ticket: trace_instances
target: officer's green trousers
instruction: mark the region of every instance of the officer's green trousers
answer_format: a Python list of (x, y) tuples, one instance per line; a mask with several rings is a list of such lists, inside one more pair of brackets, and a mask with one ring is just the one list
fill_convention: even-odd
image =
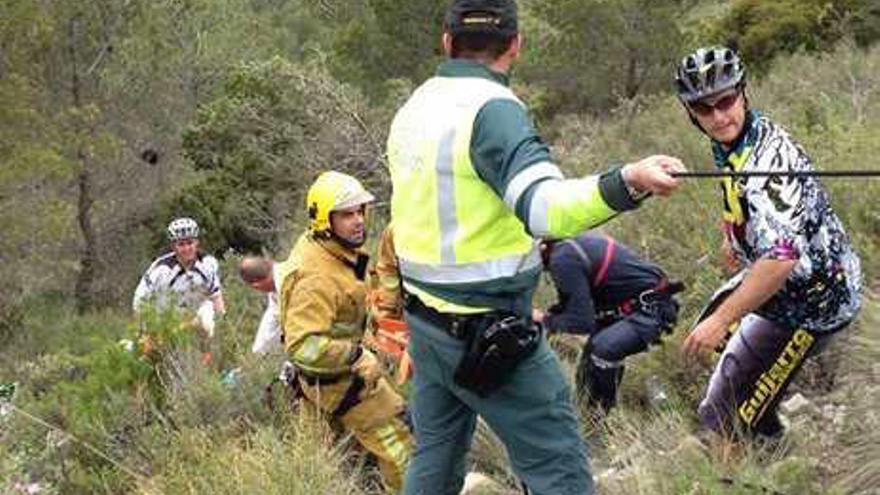
[(535, 352), (517, 367), (508, 383), (486, 398), (482, 398), (456, 385), (453, 380), (454, 371), (464, 351), (464, 344), (430, 322), (408, 312), (405, 316), (411, 330), (409, 351), (415, 368), (410, 404), (416, 439), (416, 450), (407, 471), (403, 492), (408, 495), (457, 495), (461, 489), (466, 469), (466, 457), (479, 414), (504, 443), (515, 473), (535, 495), (584, 495), (593, 493), (593, 483), (589, 471), (586, 449), (570, 397), (570, 388), (557, 358), (544, 339)]

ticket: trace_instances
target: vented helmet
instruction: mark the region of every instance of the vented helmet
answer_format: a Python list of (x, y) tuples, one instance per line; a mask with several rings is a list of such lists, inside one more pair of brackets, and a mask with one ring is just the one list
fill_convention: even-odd
[(688, 104), (738, 86), (745, 84), (746, 72), (745, 68), (737, 54), (728, 48), (720, 46), (699, 48), (682, 59), (676, 70), (676, 83), (678, 96), (684, 104)]
[(182, 217), (173, 220), (167, 227), (167, 233), (168, 239), (172, 242), (185, 239), (193, 239), (199, 237), (199, 226), (193, 219), (186, 217)]

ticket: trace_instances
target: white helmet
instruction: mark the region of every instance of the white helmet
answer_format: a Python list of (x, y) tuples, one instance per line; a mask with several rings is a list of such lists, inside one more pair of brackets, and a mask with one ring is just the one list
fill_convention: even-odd
[(193, 219), (186, 217), (182, 217), (173, 220), (167, 227), (167, 232), (168, 239), (172, 242), (185, 239), (194, 239), (199, 237), (199, 226)]

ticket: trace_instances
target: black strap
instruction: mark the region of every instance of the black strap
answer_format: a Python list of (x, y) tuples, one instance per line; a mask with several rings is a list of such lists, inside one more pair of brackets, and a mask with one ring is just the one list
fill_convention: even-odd
[(668, 280), (667, 285), (663, 288), (662, 292), (672, 295), (679, 293), (685, 290), (686, 288), (685, 284), (681, 280), (672, 279), (674, 280)]
[(193, 264), (192, 271), (194, 272), (200, 276), (201, 276), (203, 280), (208, 284), (209, 280), (206, 274), (200, 270), (194, 265)]
[(367, 270), (369, 262), (369, 256), (365, 254), (359, 253), (353, 268), (355, 273), (356, 278), (361, 281), (365, 280)]
[(186, 270), (182, 265), (178, 264), (179, 270), (172, 278), (168, 285), (168, 287), (173, 287), (176, 281), (182, 276), (186, 274)]
[(641, 309), (651, 313), (656, 309), (651, 306), (657, 302), (671, 299), (673, 295), (683, 291), (686, 287), (684, 283), (678, 280), (670, 280), (663, 278), (655, 288), (650, 289), (643, 291), (636, 296), (617, 304), (616, 306), (608, 308), (597, 308), (596, 315), (596, 319), (602, 327), (608, 326), (628, 316), (638, 310)]
[(359, 374), (353, 374), (351, 382), (338, 406), (331, 412), (331, 417), (340, 417), (344, 415), (354, 407), (361, 402), (360, 393), (363, 389), (365, 385), (364, 379)]
[(336, 384), (349, 375), (345, 373), (337, 375), (326, 376), (311, 374), (299, 370), (299, 374), (309, 386), (322, 385), (329, 385)]

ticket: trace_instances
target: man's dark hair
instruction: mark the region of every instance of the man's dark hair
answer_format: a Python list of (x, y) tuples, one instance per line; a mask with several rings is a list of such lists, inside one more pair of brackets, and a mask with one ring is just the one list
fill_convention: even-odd
[(471, 32), (467, 33), (463, 33), (453, 36), (452, 41), (451, 58), (463, 58), (488, 61), (494, 61), (507, 51), (516, 34), (505, 34), (494, 32)]

